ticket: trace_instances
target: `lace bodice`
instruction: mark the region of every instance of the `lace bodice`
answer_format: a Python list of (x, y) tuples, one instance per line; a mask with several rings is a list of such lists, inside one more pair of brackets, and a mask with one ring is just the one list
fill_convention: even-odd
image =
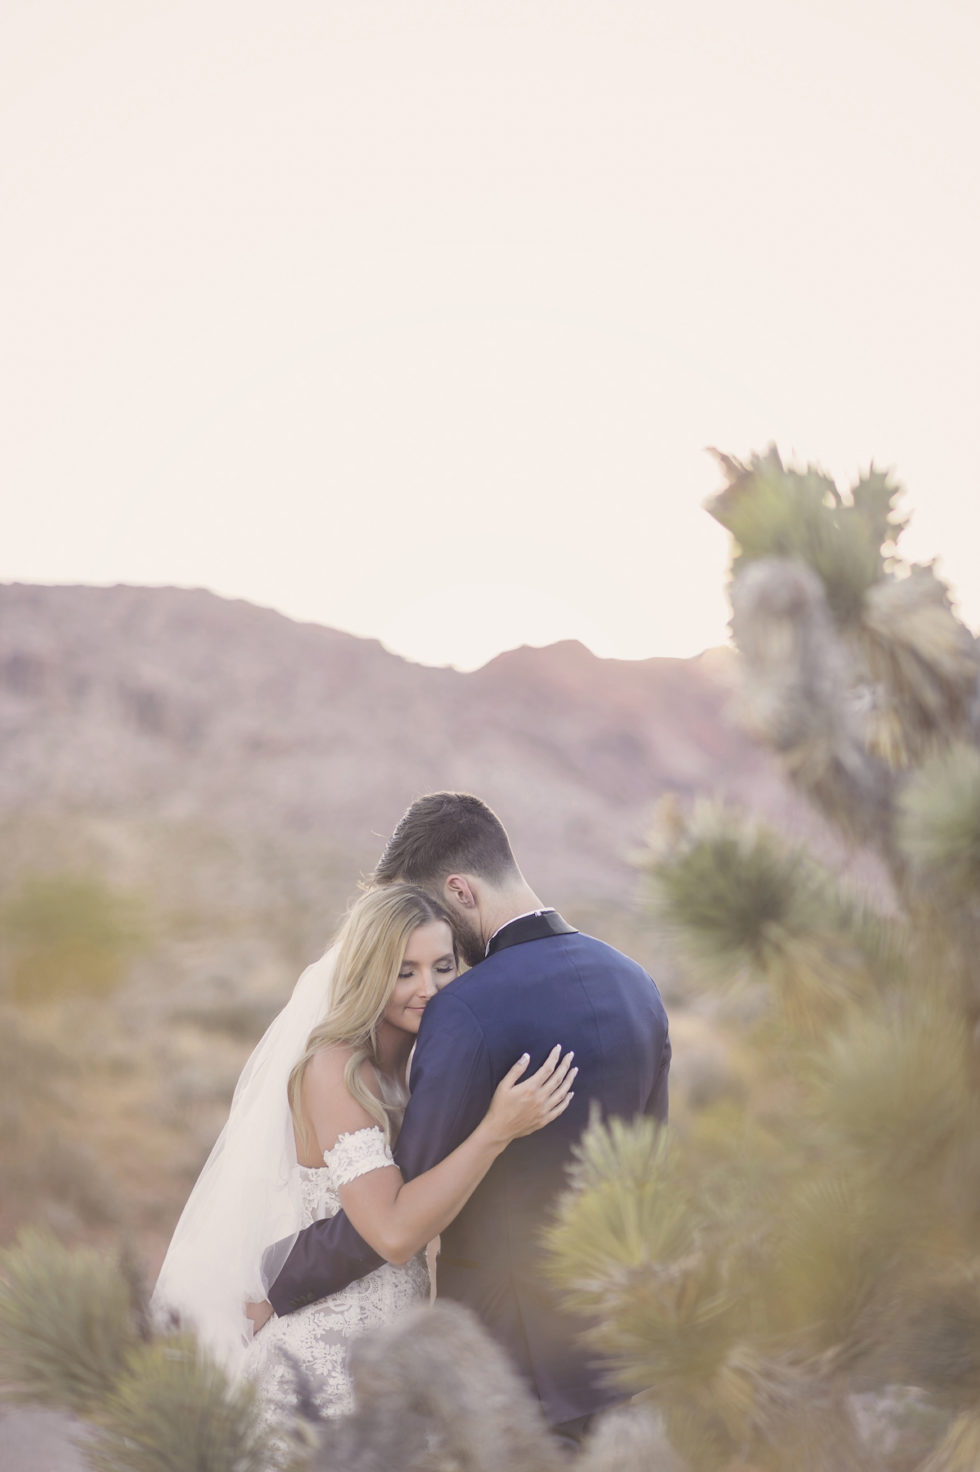
[[(403, 1265), (384, 1264), (339, 1292), (283, 1318), (273, 1318), (249, 1346), (247, 1373), (259, 1388), (269, 1422), (283, 1419), (297, 1404), (295, 1367), (300, 1367), (322, 1415), (337, 1415), (353, 1409), (353, 1398), (346, 1365), (349, 1340), (371, 1326), (389, 1323), (394, 1316), (429, 1296), (429, 1277), (424, 1252)], [(297, 1166), (303, 1203), (303, 1227), (335, 1215), (341, 1208), (339, 1189), (364, 1174), (395, 1163), (380, 1127), (370, 1126), (340, 1136), (335, 1146), (324, 1154), (324, 1167)]]
[(341, 1208), (339, 1189), (362, 1175), (395, 1163), (381, 1128), (374, 1126), (339, 1135), (336, 1145), (324, 1153), (324, 1167), (298, 1167), (303, 1203), (303, 1226), (334, 1216)]

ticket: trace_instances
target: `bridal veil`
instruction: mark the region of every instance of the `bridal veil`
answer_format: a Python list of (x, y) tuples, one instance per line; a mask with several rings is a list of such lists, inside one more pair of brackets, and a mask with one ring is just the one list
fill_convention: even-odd
[[(287, 1094), (288, 1076), (303, 1052), (309, 1034), (328, 1011), (335, 953), (333, 948), (302, 973), (287, 1004), (270, 1025), (244, 1067), (235, 1090), (228, 1119), (194, 1187), (179, 1220), (154, 1289), (151, 1308), (155, 1322), (163, 1327), (174, 1319), (195, 1329), (201, 1342), (234, 1375), (238, 1370), (252, 1331), (244, 1311), (246, 1301), (263, 1301), (301, 1226), (301, 1202), (295, 1143)], [(277, 1243), (274, 1261), (265, 1250)]]

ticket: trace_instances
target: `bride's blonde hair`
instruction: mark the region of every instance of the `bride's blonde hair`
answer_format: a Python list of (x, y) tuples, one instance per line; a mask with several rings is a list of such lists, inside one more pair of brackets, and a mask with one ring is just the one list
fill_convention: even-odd
[(442, 920), (452, 929), (450, 917), (443, 907), (419, 889), (401, 883), (368, 890), (353, 903), (337, 936), (337, 953), (327, 1015), (310, 1033), (303, 1053), (289, 1075), (288, 1099), (297, 1135), (304, 1143), (310, 1138), (301, 1107), (302, 1082), (309, 1062), (321, 1048), (340, 1044), (352, 1048), (343, 1076), (348, 1090), (383, 1130), (387, 1142), (391, 1143), (391, 1111), (399, 1106), (385, 1104), (361, 1080), (361, 1066), (366, 1059), (377, 1065), (378, 1028), (398, 977), (410, 936), (419, 926)]

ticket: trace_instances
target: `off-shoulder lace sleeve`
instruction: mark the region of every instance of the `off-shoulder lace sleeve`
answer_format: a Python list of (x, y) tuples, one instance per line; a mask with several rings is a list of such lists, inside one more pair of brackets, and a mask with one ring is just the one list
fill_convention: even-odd
[(369, 1172), (395, 1164), (390, 1148), (386, 1144), (383, 1131), (376, 1125), (340, 1135), (334, 1147), (324, 1152), (324, 1162), (330, 1170), (332, 1186), (338, 1188)]

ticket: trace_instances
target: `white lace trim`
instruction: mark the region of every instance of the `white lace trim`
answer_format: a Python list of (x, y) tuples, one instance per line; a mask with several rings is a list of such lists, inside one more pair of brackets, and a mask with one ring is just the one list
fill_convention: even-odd
[(390, 1149), (385, 1140), (383, 1132), (377, 1125), (339, 1135), (335, 1146), (324, 1152), (324, 1161), (330, 1172), (331, 1185), (336, 1189), (371, 1171), (389, 1166), (395, 1163)]
[[(332, 1417), (353, 1409), (353, 1395), (347, 1368), (349, 1341), (372, 1326), (388, 1324), (401, 1312), (429, 1298), (429, 1282), (425, 1255), (420, 1253), (402, 1267), (386, 1263), (332, 1296), (280, 1319), (274, 1316), (252, 1341), (246, 1354), (246, 1372), (259, 1389), (264, 1422), (272, 1428), (285, 1425), (297, 1409), (300, 1383), (311, 1394), (321, 1414)], [(340, 1136), (334, 1148), (324, 1153), (324, 1168), (298, 1167), (304, 1206), (304, 1225), (335, 1215), (341, 1209), (337, 1188), (360, 1175), (394, 1163), (382, 1130), (374, 1125)]]

